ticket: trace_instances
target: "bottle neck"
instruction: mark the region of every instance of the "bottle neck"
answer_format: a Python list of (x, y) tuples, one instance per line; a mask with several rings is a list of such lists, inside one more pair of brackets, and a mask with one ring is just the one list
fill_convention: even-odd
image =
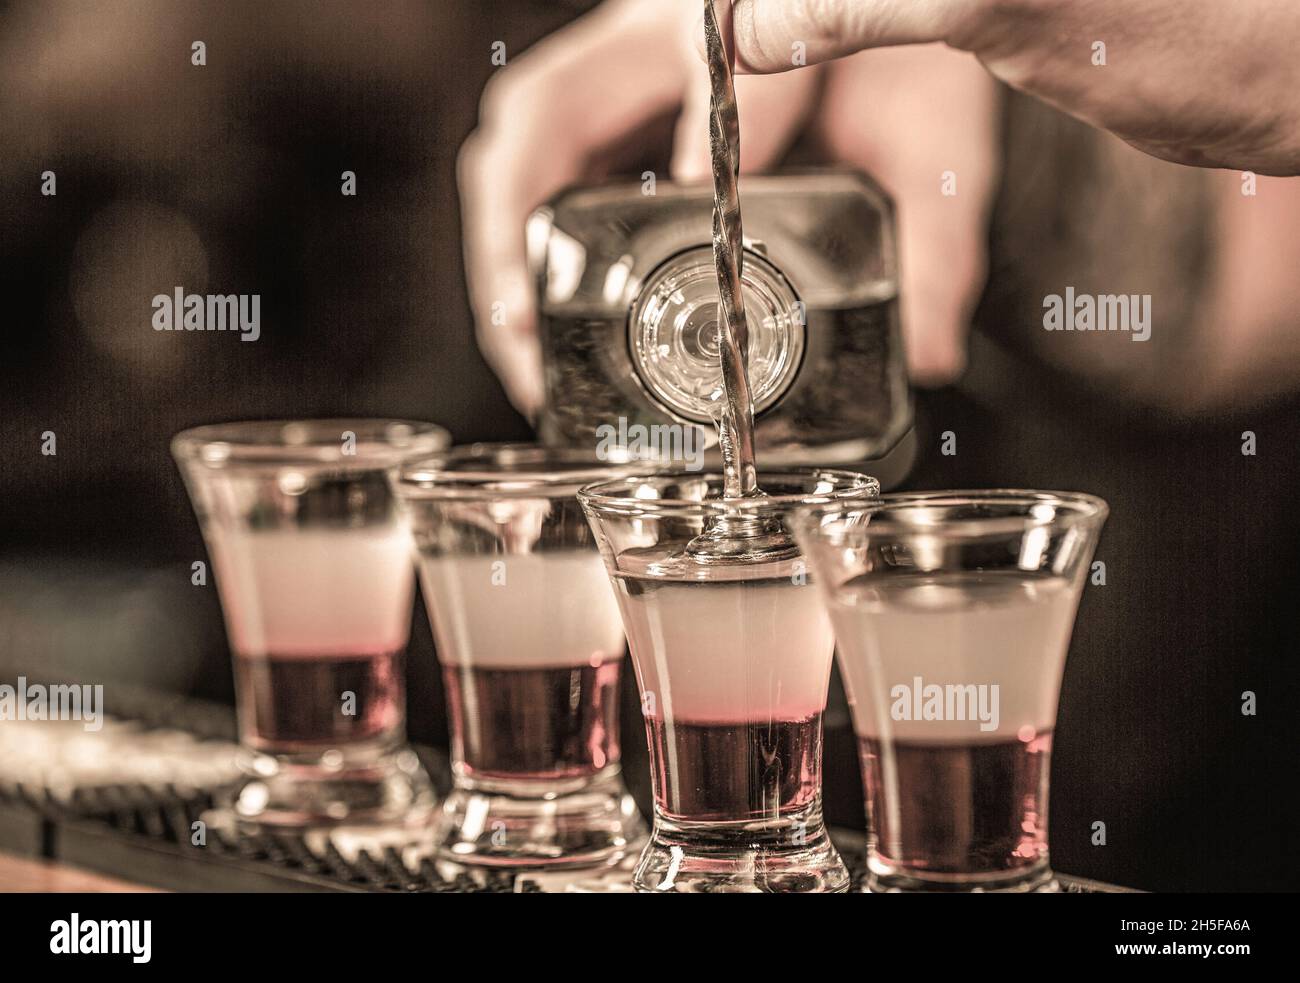
[[(719, 353), (719, 309), (716, 272), (710, 247), (703, 246), (672, 256), (650, 273), (631, 307), (628, 325), (629, 349), (637, 378), (650, 396), (672, 415), (699, 423), (712, 423), (725, 396)], [(805, 314), (798, 296), (780, 270), (758, 253), (747, 248), (743, 267), (742, 284), (749, 335), (748, 374), (756, 414), (777, 404), (793, 384), (802, 363), (805, 341)]]

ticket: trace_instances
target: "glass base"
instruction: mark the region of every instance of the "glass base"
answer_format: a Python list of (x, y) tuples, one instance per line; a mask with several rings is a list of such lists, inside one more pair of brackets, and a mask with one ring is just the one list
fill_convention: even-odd
[(862, 887), (862, 893), (1060, 893), (1061, 889), (1046, 859), (1032, 867), (1018, 870), (971, 874), (934, 873), (911, 871), (904, 872), (873, 854), (868, 857), (868, 875)]
[(610, 765), (589, 780), (552, 782), (493, 780), (457, 776), (455, 789), (445, 798), (437, 820), (435, 836), (440, 859), (467, 866), (534, 868), (592, 867), (616, 864), (645, 839), (645, 825), (622, 781), (620, 765)]
[(244, 832), (263, 828), (298, 829), (347, 825), (378, 825), (410, 828), (429, 824), (436, 803), (432, 784), (414, 752), (403, 744), (373, 743), (318, 752), (272, 755), (246, 748), (239, 750), (238, 761), (243, 777), (213, 815), (222, 825), (232, 824)]
[(720, 823), (700, 823), (671, 820), (657, 813), (650, 843), (646, 846), (632, 878), (635, 891), (646, 893), (841, 893), (849, 890), (851, 876), (826, 832), (819, 803), (775, 821)]

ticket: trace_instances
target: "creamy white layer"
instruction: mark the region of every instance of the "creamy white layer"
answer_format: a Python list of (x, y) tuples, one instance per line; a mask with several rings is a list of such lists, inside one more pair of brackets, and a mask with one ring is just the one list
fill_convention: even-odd
[(603, 560), (596, 550), (574, 550), (494, 556), (419, 556), (417, 563), (441, 662), (446, 665), (492, 668), (552, 668), (597, 665), (622, 657), (624, 649), (623, 627)]
[[(841, 669), (859, 737), (881, 737), (880, 717), (886, 715), (891, 734), (898, 739), (925, 741), (1029, 739), (1054, 727), (1061, 680), (1077, 603), (1077, 593), (1065, 579), (996, 573), (973, 573), (927, 578), (860, 578), (833, 591), (829, 610), (836, 634)], [(995, 727), (981, 726), (980, 709), (994, 719)]]
[(413, 583), (409, 531), (401, 524), (338, 530), (284, 530), (223, 532), (211, 537), (210, 546), (231, 644), (238, 655), (312, 658), (392, 652), (404, 647), (409, 636)]
[(619, 599), (642, 692), (644, 712), (669, 722), (728, 723), (802, 720), (824, 710), (834, 645), (830, 626), (815, 588), (786, 578), (723, 582), (666, 581), (640, 577), (620, 579)]

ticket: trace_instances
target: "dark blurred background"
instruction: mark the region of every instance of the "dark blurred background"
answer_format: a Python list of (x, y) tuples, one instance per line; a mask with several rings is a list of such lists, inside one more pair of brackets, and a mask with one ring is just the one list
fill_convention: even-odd
[[(140, 685), (233, 703), (230, 667), (215, 587), (191, 587), (190, 563), (207, 555), (167, 444), (174, 432), (199, 423), (248, 418), (372, 415), (435, 420), (462, 442), (529, 437), (477, 352), (465, 293), (455, 181), (455, 152), (473, 125), (494, 39), (516, 53), (591, 5), (550, 0), (402, 2), (104, 2), (0, 2), (0, 367), (0, 675), (105, 682)], [(1112, 505), (1101, 548), (1108, 583), (1086, 589), (1065, 679), (1053, 767), (1051, 832), (1054, 866), (1067, 873), (1150, 889), (1297, 888), (1297, 572), (1300, 568), (1300, 400), (1284, 395), (1194, 415), (1165, 409), (1154, 394), (1180, 383), (1191, 325), (1214, 253), (1212, 174), (1152, 161), (1046, 108), (1005, 94), (1005, 173), (991, 231), (992, 265), (966, 377), (953, 388), (918, 394), (918, 460), (907, 487), (1044, 487), (1093, 491)], [(1041, 297), (1092, 281), (1160, 297), (1154, 338), (1135, 362), (1115, 370), (1042, 345)], [(179, 284), (192, 292), (261, 294), (262, 339), (246, 344), (232, 334), (154, 332), (149, 299)], [(446, 746), (446, 720), (428, 623), (417, 599), (410, 663), (409, 716), (412, 739)], [(832, 823), (861, 825), (861, 796), (848, 718), (837, 685), (826, 737), (826, 794)], [(629, 674), (625, 737), (629, 782), (646, 804), (644, 742)], [(357, 197), (339, 195), (342, 171), (357, 173)], [(207, 43), (207, 66), (190, 66), (191, 41)], [(940, 433), (958, 433), (958, 455), (940, 455)], [(56, 172), (58, 196), (40, 195), (41, 172)], [(1258, 716), (1241, 715), (1244, 690), (1258, 694)], [(1258, 455), (1242, 456), (1242, 431), (1257, 433)], [(40, 454), (42, 432), (57, 434), (57, 457)], [(1107, 846), (1091, 845), (1093, 822), (1106, 822)]]

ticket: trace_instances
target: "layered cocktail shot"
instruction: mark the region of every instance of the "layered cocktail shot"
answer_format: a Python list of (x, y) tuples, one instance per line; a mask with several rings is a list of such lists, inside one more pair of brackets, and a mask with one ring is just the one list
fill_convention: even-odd
[(350, 823), (414, 824), (426, 819), (432, 804), (432, 787), (405, 742), (405, 653), (412, 609), (414, 580), (407, 530), (386, 483), (386, 469), (447, 447), (447, 432), (431, 424), (376, 420), (321, 420), (224, 424), (179, 433), (172, 445), (198, 516), (214, 569), (233, 655), (243, 778), (222, 818), (273, 826), (305, 826)]
[(796, 516), (795, 529), (828, 604), (859, 745), (869, 820), (868, 891), (1054, 891), (1048, 851), (1049, 762), (1060, 687), (1076, 609), (1107, 508), (1099, 498), (1033, 490), (887, 495), (880, 503), (816, 508)]
[(655, 800), (653, 832), (634, 875), (634, 887), (643, 892), (842, 891), (848, 887), (848, 873), (826, 834), (821, 807), (822, 722), (833, 655), (832, 631), (818, 596), (808, 584), (799, 552), (783, 523), (791, 509), (808, 503), (875, 497), (879, 487), (873, 479), (847, 472), (810, 470), (759, 475), (763, 497), (723, 500), (723, 478), (716, 475), (670, 475), (625, 478), (589, 487), (580, 494), (615, 586), (637, 676), (650, 749)]
[(575, 495), (582, 485), (620, 473), (590, 453), (514, 445), (474, 445), (433, 460), (407, 465), (395, 478), (394, 487), (411, 521), (421, 582), (441, 662), (451, 724), (454, 790), (444, 801), (436, 833), (441, 858), (471, 866), (572, 867), (615, 863), (643, 836), (643, 826), (621, 776), (618, 703), (626, 643), (613, 592)]

